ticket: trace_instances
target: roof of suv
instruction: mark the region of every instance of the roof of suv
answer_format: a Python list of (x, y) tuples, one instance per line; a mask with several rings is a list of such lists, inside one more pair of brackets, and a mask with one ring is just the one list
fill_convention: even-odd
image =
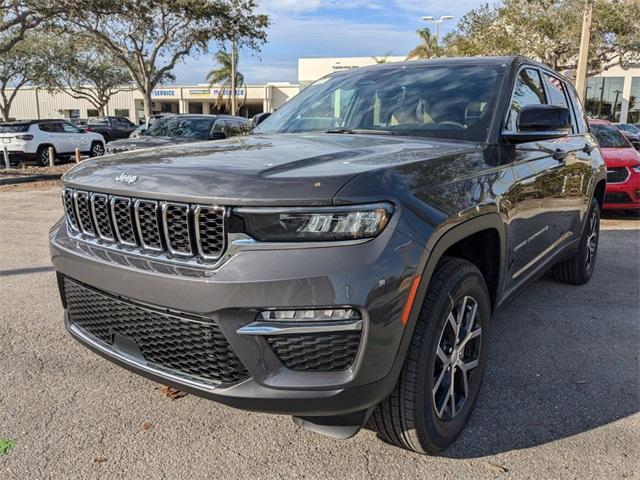
[(5, 122), (0, 122), (0, 125), (23, 125), (28, 124), (28, 125), (48, 123), (59, 122), (68, 122), (68, 119), (43, 119), (39, 120), (21, 120)]

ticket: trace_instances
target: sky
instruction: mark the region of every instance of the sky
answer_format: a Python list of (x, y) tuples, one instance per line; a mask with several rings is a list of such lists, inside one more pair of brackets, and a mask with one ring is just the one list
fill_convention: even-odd
[[(435, 25), (422, 21), (420, 17), (430, 15), (438, 18), (443, 15), (453, 15), (455, 19), (441, 24), (441, 36), (454, 29), (457, 22), (466, 12), (487, 2), (486, 0), (278, 0), (257, 0), (260, 12), (268, 14), (271, 20), (267, 41), (259, 52), (248, 50), (241, 51), (239, 69), (244, 75), (246, 83), (285, 82), (297, 82), (297, 58), (304, 57), (382, 56), (389, 52), (393, 55), (405, 55), (419, 43), (415, 30), (428, 26), (435, 32)], [(212, 54), (189, 60), (175, 69), (176, 83), (187, 84), (203, 83), (207, 73), (212, 67)], [(212, 44), (212, 51), (217, 50), (216, 46)]]

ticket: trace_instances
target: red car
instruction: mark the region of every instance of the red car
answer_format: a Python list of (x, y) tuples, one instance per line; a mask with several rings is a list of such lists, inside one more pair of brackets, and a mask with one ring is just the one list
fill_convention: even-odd
[(604, 120), (590, 120), (591, 132), (598, 140), (607, 168), (607, 182), (604, 209), (629, 210), (636, 212), (640, 211), (640, 155), (621, 132), (615, 126)]

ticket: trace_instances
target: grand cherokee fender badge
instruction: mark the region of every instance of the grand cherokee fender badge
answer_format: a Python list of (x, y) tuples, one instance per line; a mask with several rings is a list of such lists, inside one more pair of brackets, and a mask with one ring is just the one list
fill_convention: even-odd
[(130, 184), (132, 184), (137, 181), (138, 177), (139, 176), (133, 175), (129, 175), (123, 172), (118, 176), (114, 177), (115, 181)]

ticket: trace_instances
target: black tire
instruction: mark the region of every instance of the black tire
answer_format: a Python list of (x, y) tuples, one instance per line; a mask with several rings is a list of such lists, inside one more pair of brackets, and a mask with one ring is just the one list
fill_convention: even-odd
[[(37, 164), (42, 167), (46, 167), (49, 166), (49, 147), (47, 146), (42, 146), (38, 148), (37, 153)], [(55, 163), (56, 153), (54, 149), (54, 165)]]
[(90, 152), (89, 153), (90, 157), (94, 157), (101, 156), (105, 154), (105, 150), (104, 145), (100, 142), (96, 141), (91, 144)]
[[(486, 367), (489, 325), (491, 314), (490, 298), (483, 276), (476, 266), (469, 262), (455, 258), (445, 257), (441, 261), (431, 280), (413, 335), (400, 377), (391, 395), (377, 406), (368, 423), (378, 434), (380, 438), (388, 443), (423, 454), (435, 454), (453, 443), (462, 431), (477, 399)], [(446, 408), (457, 402), (449, 402), (445, 399), (438, 405), (438, 394), (450, 390), (444, 382), (450, 385), (452, 377), (454, 387), (459, 386), (462, 372), (456, 363), (451, 374), (437, 352), (443, 353), (446, 331), (453, 332), (449, 317), (461, 301), (471, 298), (477, 305), (475, 317), (467, 331), (479, 334), (467, 343), (462, 342), (460, 360), (466, 360), (466, 353), (474, 353), (477, 366), (469, 371), (467, 396), (457, 398), (462, 401), (457, 412), (447, 416)], [(464, 303), (463, 311), (468, 312), (469, 303)], [(462, 365), (470, 365), (468, 361)], [(449, 361), (454, 357), (450, 354)]]
[(600, 206), (597, 200), (593, 198), (582, 235), (578, 250), (573, 256), (554, 265), (551, 269), (551, 274), (553, 279), (559, 282), (576, 285), (583, 285), (589, 281), (595, 268), (599, 239), (600, 213)]

